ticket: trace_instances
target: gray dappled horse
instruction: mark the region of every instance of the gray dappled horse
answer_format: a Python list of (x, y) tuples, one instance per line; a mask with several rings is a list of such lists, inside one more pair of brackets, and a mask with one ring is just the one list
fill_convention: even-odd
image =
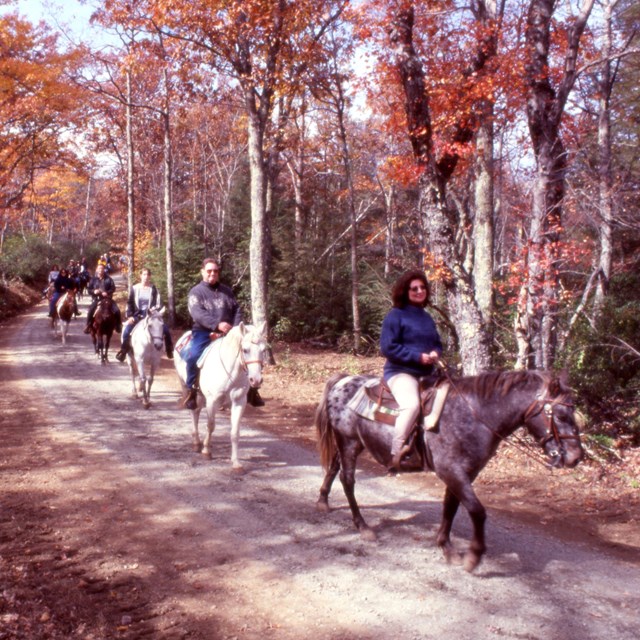
[[(486, 512), (471, 484), (495, 453), (500, 443), (519, 427), (523, 425), (543, 449), (554, 467), (574, 467), (583, 456), (571, 392), (564, 382), (551, 374), (531, 371), (516, 372), (493, 372), (452, 381), (448, 397), (436, 429), (424, 431), (417, 440), (422, 469), (434, 471), (446, 486), (441, 524), (437, 536), (437, 542), (449, 563), (462, 558), (466, 571), (473, 571), (480, 562), (485, 551), (485, 528)], [(390, 449), (393, 426), (363, 418), (350, 408), (350, 402), (372, 376), (350, 376), (338, 374), (327, 381), (323, 396), (317, 409), (315, 423), (318, 432), (321, 460), (326, 472), (317, 503), (318, 510), (329, 511), (328, 498), (333, 481), (338, 473), (349, 503), (355, 525), (365, 539), (375, 539), (375, 535), (361, 515), (354, 493), (356, 462), (363, 450), (367, 449), (378, 462), (388, 467), (391, 461)], [(468, 511), (473, 525), (473, 535), (469, 548), (462, 557), (455, 553), (449, 538), (454, 518), (460, 504)]]

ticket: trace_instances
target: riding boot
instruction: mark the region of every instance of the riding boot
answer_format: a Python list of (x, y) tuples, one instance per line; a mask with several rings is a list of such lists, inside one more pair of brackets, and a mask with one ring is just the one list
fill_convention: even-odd
[(260, 407), (265, 406), (265, 402), (261, 397), (257, 388), (250, 387), (247, 393), (247, 400), (250, 405), (256, 407)]
[(88, 319), (87, 322), (87, 323), (83, 332), (86, 334), (90, 334), (91, 333), (92, 319)]
[(388, 469), (389, 472), (395, 474), (399, 472), (401, 467), (402, 458), (411, 451), (411, 446), (405, 443), (398, 452), (393, 455), (390, 467)]
[(183, 403), (183, 405), (186, 409), (193, 410), (197, 409), (197, 397), (198, 391), (196, 388), (188, 389), (188, 393)]

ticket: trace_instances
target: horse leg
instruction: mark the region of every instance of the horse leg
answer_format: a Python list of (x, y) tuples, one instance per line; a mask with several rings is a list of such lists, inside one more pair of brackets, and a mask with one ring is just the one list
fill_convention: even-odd
[(106, 340), (104, 344), (103, 358), (103, 362), (107, 363), (108, 361), (108, 351), (110, 343), (111, 335), (112, 334), (107, 333), (106, 336)]
[(202, 443), (202, 455), (207, 459), (212, 460), (211, 448), (210, 445), (212, 436), (215, 429), (215, 419), (217, 407), (215, 403), (208, 400), (206, 409), (207, 415), (207, 430)]
[(191, 410), (192, 420), (192, 447), (193, 451), (198, 453), (202, 452), (203, 447), (200, 439), (199, 432), (199, 419), (201, 408), (199, 407), (192, 411)]
[(437, 536), (437, 544), (441, 549), (448, 563), (455, 563), (459, 558), (451, 544), (450, 535), (454, 519), (456, 515), (460, 502), (456, 496), (447, 488), (445, 492), (445, 496), (443, 502), (443, 511), (441, 523)]
[(144, 389), (144, 394), (143, 405), (145, 408), (149, 408), (151, 404), (150, 399), (150, 392), (154, 377), (153, 369), (151, 369), (149, 375), (146, 379), (146, 383)]
[(371, 541), (376, 541), (376, 534), (368, 525), (362, 516), (357, 503), (354, 492), (356, 463), (357, 458), (364, 448), (362, 444), (358, 441), (351, 442), (346, 445), (341, 440), (343, 439), (337, 435), (338, 446), (340, 454), (340, 462), (341, 468), (340, 475), (340, 479), (352, 513), (353, 521), (361, 536), (364, 540)]
[(463, 566), (466, 571), (471, 572), (479, 565), (486, 550), (485, 535), (486, 510), (477, 497), (470, 483), (465, 483), (456, 490), (456, 496), (448, 486), (445, 494), (442, 523), (438, 533), (437, 541), (449, 563), (457, 559), (450, 541), (450, 534), (454, 518), (459, 505), (462, 504), (469, 514), (473, 527), (473, 535), (468, 549), (463, 558)]
[(127, 359), (131, 381), (132, 386), (131, 397), (133, 399), (137, 399), (138, 395), (136, 382), (137, 374), (137, 362), (135, 362), (132, 356), (128, 354)]
[(333, 483), (340, 469), (340, 458), (338, 453), (336, 453), (333, 458), (333, 459), (325, 476), (321, 488), (319, 497), (316, 503), (316, 510), (324, 512), (329, 512), (328, 498)]
[(230, 427), (231, 453), (231, 462), (233, 470), (241, 472), (243, 468), (239, 461), (238, 450), (238, 446), (240, 430), (240, 422), (246, 406), (246, 393), (243, 393), (240, 398), (231, 398)]

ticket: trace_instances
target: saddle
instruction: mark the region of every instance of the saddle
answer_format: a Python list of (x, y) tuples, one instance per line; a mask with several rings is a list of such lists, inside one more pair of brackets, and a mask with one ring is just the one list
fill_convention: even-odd
[[(399, 407), (384, 379), (376, 379), (363, 387), (364, 395), (369, 407), (364, 407), (361, 400), (358, 407), (351, 407), (362, 417), (393, 426), (395, 425)], [(437, 415), (433, 417), (436, 424), (442, 410), (449, 386), (448, 382), (443, 381), (437, 376), (426, 376), (419, 379), (420, 401), (421, 410), (418, 418), (421, 422), (424, 417), (431, 414), (436, 397), (439, 393), (441, 401), (436, 408)]]
[[(448, 394), (450, 383), (436, 375), (423, 377), (419, 380), (420, 400), (420, 412), (414, 427), (408, 437), (405, 446), (405, 459), (410, 458), (418, 461), (418, 468), (433, 469), (433, 462), (431, 452), (421, 435), (422, 431), (438, 431), (438, 422)], [(366, 419), (394, 426), (399, 412), (399, 406), (384, 380), (376, 378), (363, 385), (350, 402), (348, 406), (360, 416)]]
[[(188, 357), (191, 349), (191, 345), (193, 337), (192, 331), (188, 331), (180, 337), (175, 346), (174, 349), (184, 361)], [(224, 334), (216, 332), (210, 333), (211, 342), (204, 350), (197, 362), (197, 367), (201, 368), (208, 353), (216, 340), (224, 336)]]

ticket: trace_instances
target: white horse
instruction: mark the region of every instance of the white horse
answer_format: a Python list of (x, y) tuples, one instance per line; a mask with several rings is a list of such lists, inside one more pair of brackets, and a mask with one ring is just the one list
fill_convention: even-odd
[[(145, 409), (150, 408), (150, 391), (153, 383), (155, 372), (159, 366), (163, 349), (164, 335), (163, 306), (160, 310), (150, 309), (145, 317), (134, 328), (131, 334), (131, 348), (127, 354), (127, 358), (132, 382), (132, 397), (138, 399), (138, 390), (142, 395), (142, 402)], [(136, 388), (136, 374), (138, 379), (138, 385)]]
[(73, 291), (67, 291), (56, 302), (51, 324), (54, 337), (56, 337), (59, 331), (62, 340), (62, 344), (66, 346), (66, 339), (70, 322), (73, 316), (75, 308), (75, 295)]
[[(215, 412), (227, 401), (231, 404), (230, 415), (231, 461), (234, 470), (243, 471), (238, 458), (238, 444), (241, 419), (247, 403), (247, 393), (250, 387), (259, 388), (262, 383), (262, 369), (267, 345), (265, 333), (266, 322), (258, 328), (242, 323), (230, 330), (228, 334), (212, 343), (201, 360), (197, 408), (191, 412), (193, 428), (192, 435), (194, 451), (200, 451), (207, 459), (211, 459), (210, 440), (215, 428)], [(178, 342), (175, 353), (174, 363), (185, 392), (186, 362), (180, 355), (180, 346), (189, 334), (185, 334)], [(208, 423), (207, 434), (201, 443), (198, 430), (199, 414), (206, 404)]]

